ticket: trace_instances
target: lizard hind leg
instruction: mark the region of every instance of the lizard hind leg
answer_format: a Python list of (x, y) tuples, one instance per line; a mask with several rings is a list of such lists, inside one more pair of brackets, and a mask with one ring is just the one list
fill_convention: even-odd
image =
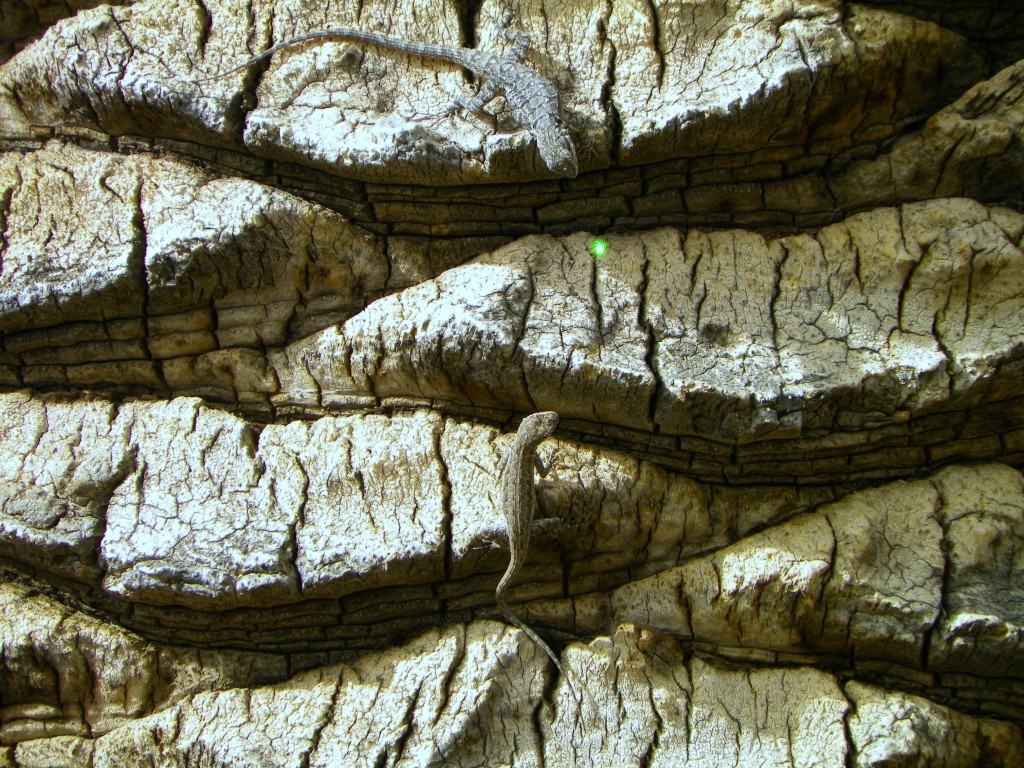
[(513, 14), (509, 8), (504, 14), (498, 26), (498, 31), (501, 36), (512, 43), (512, 47), (505, 55), (515, 61), (520, 63), (524, 60), (530, 45), (531, 39), (528, 33), (512, 28)]
[(453, 107), (458, 108), (462, 108), (469, 112), (478, 112), (482, 110), (484, 105), (496, 97), (498, 88), (496, 84), (489, 80), (482, 84), (475, 96), (469, 97), (461, 96), (456, 98), (453, 103)]
[(478, 113), (483, 111), (483, 106), (493, 99), (497, 94), (497, 86), (490, 81), (486, 81), (474, 96), (458, 96), (452, 99), (442, 112), (430, 116), (435, 117), (446, 118), (453, 115), (461, 109), (471, 113)]
[(481, 86), (476, 95), (472, 96), (459, 96), (452, 100), (442, 114), (437, 116), (446, 118), (451, 116), (461, 109), (469, 113), (487, 115), (493, 129), (497, 131), (497, 118), (483, 110), (484, 105), (497, 96), (497, 86), (491, 81), (487, 81)]
[(531, 39), (529, 34), (520, 30), (503, 27), (501, 30), (501, 35), (513, 44), (506, 55), (516, 61), (521, 63), (525, 58), (530, 46)]

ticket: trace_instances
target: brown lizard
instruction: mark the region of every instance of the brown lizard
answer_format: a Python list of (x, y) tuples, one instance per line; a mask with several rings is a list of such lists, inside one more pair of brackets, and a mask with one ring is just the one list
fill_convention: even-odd
[(510, 560), (507, 569), (498, 584), (495, 595), (497, 604), (508, 621), (528, 635), (532, 641), (544, 650), (561, 674), (565, 677), (565, 671), (559, 659), (547, 643), (533, 630), (516, 616), (506, 602), (505, 593), (511, 580), (516, 576), (528, 552), (531, 526), (536, 506), (534, 479), (534, 469), (543, 470), (536, 453), (538, 444), (554, 433), (559, 421), (558, 413), (551, 411), (533, 413), (523, 419), (503, 461), (500, 473), (500, 503), (504, 513), (509, 538)]

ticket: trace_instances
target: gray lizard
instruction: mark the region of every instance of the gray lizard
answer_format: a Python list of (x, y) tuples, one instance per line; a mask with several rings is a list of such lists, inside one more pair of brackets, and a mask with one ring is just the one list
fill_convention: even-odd
[(536, 502), (534, 483), (534, 468), (542, 469), (536, 454), (537, 445), (555, 432), (559, 419), (557, 412), (547, 411), (532, 414), (523, 419), (504, 459), (499, 478), (500, 503), (505, 516), (509, 542), (510, 558), (509, 564), (496, 589), (496, 602), (508, 621), (524, 632), (540, 647), (544, 650), (563, 676), (565, 672), (559, 660), (550, 647), (528, 626), (517, 617), (506, 602), (505, 593), (510, 582), (517, 574), (528, 552), (531, 526), (535, 510)]
[(314, 39), (337, 38), (362, 42), (411, 55), (454, 63), (467, 69), (486, 80), (475, 97), (457, 99), (456, 104), (470, 111), (477, 111), (502, 92), (517, 123), (528, 130), (536, 141), (540, 155), (550, 170), (564, 177), (576, 177), (578, 170), (576, 152), (560, 113), (559, 95), (553, 83), (523, 63), (530, 42), (529, 35), (521, 31), (502, 28), (502, 34), (513, 43), (510, 50), (503, 55), (466, 48), (405, 40), (382, 34), (350, 28), (339, 27), (306, 33), (277, 44), (232, 69), (203, 80), (212, 80), (229, 75), (271, 56), (281, 49)]

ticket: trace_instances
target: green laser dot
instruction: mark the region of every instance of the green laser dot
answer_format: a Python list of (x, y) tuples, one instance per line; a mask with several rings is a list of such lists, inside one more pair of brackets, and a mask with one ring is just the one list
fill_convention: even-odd
[(600, 259), (605, 255), (608, 249), (608, 243), (606, 240), (598, 238), (593, 241), (590, 248), (592, 254), (595, 259)]

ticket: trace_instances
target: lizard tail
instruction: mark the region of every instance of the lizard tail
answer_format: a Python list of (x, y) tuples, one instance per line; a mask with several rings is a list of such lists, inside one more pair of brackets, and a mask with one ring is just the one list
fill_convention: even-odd
[[(538, 646), (543, 649), (566, 682), (574, 699), (581, 708), (582, 706), (582, 699), (572, 681), (572, 676), (568, 674), (552, 648), (532, 629), (517, 617), (505, 601), (502, 595), (496, 601), (506, 619), (513, 625), (522, 631)], [(589, 703), (594, 707), (594, 701), (587, 690)]]
[(340, 27), (309, 32), (283, 41), (252, 57), (236, 67), (221, 73), (193, 81), (198, 83), (211, 81), (230, 75), (268, 58), (282, 49), (312, 40), (335, 38), (363, 42), (410, 54), (448, 61), (463, 66), (469, 66), (469, 60), (459, 49), (446, 47), (428, 43), (408, 41), (386, 35), (349, 28)]
[(229, 70), (204, 78), (193, 81), (199, 83), (206, 82), (222, 78), (235, 73), (261, 61), (268, 59), (275, 53), (284, 48), (311, 40), (329, 36), (328, 31), (316, 31), (285, 40), (248, 59), (241, 64)]
[(559, 659), (556, 655), (551, 647), (532, 629), (526, 624), (518, 618), (502, 597), (497, 600), (498, 605), (506, 619), (512, 624), (525, 633), (537, 645), (542, 648), (562, 675), (565, 676), (565, 671)]

